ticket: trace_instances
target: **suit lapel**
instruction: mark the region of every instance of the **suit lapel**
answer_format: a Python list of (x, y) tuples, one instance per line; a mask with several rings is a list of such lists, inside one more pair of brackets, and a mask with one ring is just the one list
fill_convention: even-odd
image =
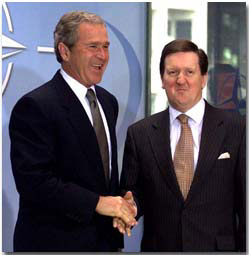
[[(195, 194), (198, 194), (198, 190), (201, 189), (202, 184), (206, 179), (212, 168), (213, 163), (216, 161), (226, 133), (225, 127), (223, 119), (212, 106), (207, 103), (206, 104), (202, 130), (199, 156), (193, 182), (186, 200), (185, 203), (187, 205)], [(149, 132), (149, 136), (153, 152), (160, 171), (164, 179), (175, 195), (183, 202), (183, 199), (176, 177), (173, 164), (170, 145), (169, 110), (167, 110), (159, 114), (151, 126), (151, 130)]]
[(181, 200), (183, 199), (176, 177), (173, 164), (171, 150), (170, 145), (169, 112), (169, 108), (163, 112), (158, 114), (158, 118), (152, 123), (151, 128), (149, 132), (149, 136), (153, 152), (160, 171), (164, 179), (174, 194)]
[(103, 109), (107, 122), (110, 134), (111, 145), (113, 149), (116, 145), (115, 132), (115, 122), (114, 115), (110, 114), (112, 110), (112, 106), (110, 104), (109, 100), (104, 96), (103, 95), (99, 89), (99, 87), (97, 86), (95, 87), (96, 91), (96, 94), (99, 101)]
[(91, 161), (92, 166), (99, 172), (98, 176), (100, 176), (103, 181), (104, 186), (105, 184), (105, 180), (101, 157), (99, 150), (96, 136), (94, 130), (88, 117), (83, 107), (78, 99), (74, 93), (58, 71), (54, 77), (52, 81), (55, 85), (58, 94), (60, 99), (61, 104), (64, 109), (68, 119), (75, 133), (79, 140), (80, 146), (85, 154), (87, 154), (87, 158)]
[(206, 103), (202, 129), (201, 141), (198, 160), (194, 177), (188, 196), (186, 200), (186, 205), (190, 201), (195, 194), (198, 194), (198, 190), (201, 189), (202, 184), (206, 179), (212, 168), (213, 163), (216, 161), (226, 133), (224, 122), (221, 115), (216, 112), (215, 108)]

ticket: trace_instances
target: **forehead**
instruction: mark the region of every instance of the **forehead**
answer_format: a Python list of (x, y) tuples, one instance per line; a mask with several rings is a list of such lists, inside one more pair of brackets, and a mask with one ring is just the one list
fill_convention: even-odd
[(190, 67), (190, 66), (194, 67), (199, 66), (199, 59), (198, 55), (194, 52), (176, 52), (178, 53), (173, 53), (169, 55), (165, 58), (165, 66), (167, 67), (171, 66), (178, 67)]
[(95, 41), (108, 41), (108, 36), (106, 26), (103, 24), (97, 24), (81, 23), (78, 28), (78, 36), (79, 40), (88, 41), (94, 40)]

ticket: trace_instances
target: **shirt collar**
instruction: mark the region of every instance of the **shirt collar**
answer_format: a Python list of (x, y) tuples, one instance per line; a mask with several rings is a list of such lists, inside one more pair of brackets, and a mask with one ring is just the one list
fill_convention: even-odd
[(69, 75), (61, 68), (60, 71), (61, 74), (64, 79), (70, 87), (74, 92), (77, 95), (86, 96), (87, 90), (91, 88), (91, 89), (95, 90), (94, 91), (96, 95), (95, 86), (93, 85), (90, 87), (89, 88), (79, 82), (75, 79)]
[[(188, 111), (183, 114), (185, 114), (193, 120), (196, 124), (200, 124), (203, 119), (204, 115), (205, 107), (205, 102), (203, 98), (201, 98), (202, 99), (190, 109)], [(170, 105), (169, 104), (170, 121), (170, 125), (172, 125), (175, 120), (182, 112), (179, 111), (174, 108)]]

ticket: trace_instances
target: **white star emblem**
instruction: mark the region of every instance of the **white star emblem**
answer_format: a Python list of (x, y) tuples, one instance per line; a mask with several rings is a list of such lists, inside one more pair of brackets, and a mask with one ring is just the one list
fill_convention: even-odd
[(5, 54), (2, 55), (2, 59), (12, 56), (22, 51), (23, 49), (25, 49), (26, 47), (10, 38), (4, 35), (2, 35), (2, 47), (5, 48), (9, 48), (22, 49), (22, 50), (17, 50), (9, 53)]

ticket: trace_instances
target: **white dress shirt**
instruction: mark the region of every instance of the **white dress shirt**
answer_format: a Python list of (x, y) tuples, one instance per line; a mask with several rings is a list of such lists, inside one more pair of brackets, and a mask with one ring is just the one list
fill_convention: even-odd
[[(196, 167), (198, 159), (200, 146), (201, 135), (203, 120), (205, 108), (205, 103), (203, 99), (201, 99), (198, 103), (189, 110), (187, 112), (183, 113), (189, 117), (188, 123), (191, 129), (194, 142), (194, 169), (195, 171)], [(176, 118), (182, 113), (173, 108), (174, 107), (169, 106), (170, 128), (170, 135), (172, 158), (173, 160), (176, 147), (177, 144), (180, 137), (181, 131), (181, 126), (180, 121)]]
[[(62, 69), (61, 68), (60, 72), (62, 76), (79, 100), (83, 107), (92, 125), (93, 125), (93, 121), (89, 102), (87, 98), (86, 97), (87, 90), (88, 88), (80, 83), (76, 80), (70, 76)], [(111, 175), (111, 156), (112, 158), (111, 149), (111, 145), (109, 129), (108, 127), (106, 118), (103, 109), (97, 98), (98, 107), (99, 105), (100, 112), (103, 122), (104, 125), (107, 138), (109, 153), (109, 164), (110, 174), (109, 178)], [(95, 86), (93, 84), (90, 88), (94, 90), (96, 96)]]

